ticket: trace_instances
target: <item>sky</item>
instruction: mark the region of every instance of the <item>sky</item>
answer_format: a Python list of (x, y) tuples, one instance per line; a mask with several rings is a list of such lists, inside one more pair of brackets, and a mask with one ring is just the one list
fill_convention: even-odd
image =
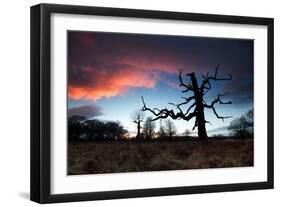
[[(160, 109), (165, 108), (177, 110), (174, 106), (168, 104), (169, 102), (176, 103), (184, 102), (182, 98), (192, 96), (192, 92), (182, 93), (182, 88), (179, 87), (179, 68), (183, 69), (183, 82), (190, 83), (189, 78), (184, 74), (194, 72), (200, 86), (202, 79), (202, 74), (214, 75), (216, 67), (219, 63), (218, 77), (228, 77), (229, 72), (232, 76), (232, 81), (212, 81), (212, 89), (204, 96), (206, 103), (210, 103), (219, 94), (228, 93), (223, 100), (232, 101), (232, 105), (216, 105), (216, 110), (220, 116), (233, 116), (223, 121), (215, 116), (211, 110), (205, 109), (205, 118), (212, 123), (206, 125), (208, 134), (228, 133), (226, 128), (233, 119), (242, 115), (253, 107), (253, 40), (199, 37), (156, 35), (74, 31), (68, 31), (68, 116), (81, 115), (91, 119), (98, 119), (106, 121), (119, 121), (133, 136), (136, 132), (136, 126), (130, 119), (130, 114), (134, 111), (143, 107), (141, 96), (144, 97), (147, 107)], [(187, 129), (192, 130), (195, 120), (193, 119), (188, 122), (181, 120), (173, 120), (178, 132), (181, 133)], [(145, 117), (154, 116), (149, 112), (145, 112)]]

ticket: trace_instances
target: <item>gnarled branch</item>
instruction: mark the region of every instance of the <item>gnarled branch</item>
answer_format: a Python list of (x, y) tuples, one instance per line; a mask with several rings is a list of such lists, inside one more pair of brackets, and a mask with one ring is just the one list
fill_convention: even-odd
[(198, 126), (198, 122), (197, 117), (194, 124), (194, 125), (192, 129), (194, 131), (197, 126)]
[(210, 105), (206, 104), (204, 104), (204, 107), (212, 109), (214, 113), (218, 119), (222, 119), (224, 122), (224, 119), (233, 117), (231, 116), (222, 116), (218, 115), (218, 114), (215, 108), (215, 104), (219, 103), (220, 104), (232, 104), (232, 102), (231, 101), (225, 102), (221, 100), (221, 97), (225, 97), (223, 96), (228, 95), (226, 93), (224, 94), (220, 94), (212, 101)]
[(176, 113), (172, 110), (164, 109), (159, 110), (161, 109), (154, 110), (157, 108), (152, 109), (148, 108), (145, 103), (143, 97), (142, 98), (143, 106), (142, 111), (149, 111), (155, 116), (157, 116), (151, 121), (155, 121), (159, 119), (164, 119), (168, 117), (171, 117), (172, 119), (176, 119), (180, 118), (184, 120), (188, 121), (197, 115), (197, 114), (194, 110), (194, 112), (187, 115), (187, 116), (180, 110), (181, 111)]
[(190, 106), (187, 110), (185, 114), (186, 115), (189, 113), (192, 108), (196, 106), (196, 102), (195, 102), (191, 105)]
[(182, 109), (179, 107), (185, 103), (178, 104), (170, 103), (167, 104), (169, 104), (177, 107), (180, 112), (183, 113)]
[[(204, 94), (209, 90), (211, 89), (211, 85), (210, 81), (212, 80), (217, 81), (227, 81), (232, 80), (232, 76), (229, 72), (229, 77), (227, 78), (219, 78), (217, 77), (219, 66), (220, 65), (217, 65), (214, 76), (209, 76), (208, 72), (206, 76), (203, 75), (203, 80), (200, 88), (201, 90)], [(203, 91), (206, 90), (205, 92)]]
[(182, 91), (184, 93), (190, 91), (194, 91), (194, 89), (192, 85), (191, 84), (187, 84), (183, 83), (182, 76), (182, 74), (183, 70), (181, 69), (179, 69), (179, 78), (180, 82), (179, 86), (181, 87), (185, 87), (186, 89)]
[(192, 100), (195, 100), (195, 96), (192, 96), (187, 98), (185, 97), (180, 97), (186, 100), (185, 102), (188, 103)]

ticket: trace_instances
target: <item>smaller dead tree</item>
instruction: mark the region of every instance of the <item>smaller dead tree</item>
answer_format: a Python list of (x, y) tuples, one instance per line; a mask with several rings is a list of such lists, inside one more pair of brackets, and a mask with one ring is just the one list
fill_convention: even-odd
[(182, 135), (185, 137), (189, 137), (191, 135), (191, 131), (188, 129), (186, 129), (183, 133)]
[(143, 133), (145, 138), (148, 139), (152, 139), (155, 133), (155, 126), (156, 128), (155, 122), (152, 121), (152, 117), (147, 117), (144, 123), (143, 128)]
[(135, 111), (131, 113), (131, 118), (130, 116), (132, 123), (133, 121), (136, 125), (137, 123), (137, 132), (136, 139), (140, 139), (141, 137), (140, 133), (141, 127), (141, 122), (143, 122), (144, 118), (144, 112), (141, 110), (135, 110)]
[(160, 124), (159, 129), (157, 133), (159, 138), (162, 138), (166, 136), (166, 132), (164, 127), (162, 123), (162, 121), (160, 118)]
[(170, 139), (171, 138), (176, 134), (176, 128), (173, 122), (169, 119), (168, 118), (165, 122), (165, 129), (166, 133)]

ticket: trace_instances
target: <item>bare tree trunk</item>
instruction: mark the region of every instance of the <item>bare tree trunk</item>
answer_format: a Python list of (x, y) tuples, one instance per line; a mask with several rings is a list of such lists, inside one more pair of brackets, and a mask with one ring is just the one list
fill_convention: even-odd
[(141, 126), (140, 125), (140, 121), (138, 121), (137, 124), (137, 134), (136, 138), (139, 139), (140, 139), (140, 132)]
[(201, 92), (198, 86), (197, 80), (194, 73), (192, 73), (190, 74), (192, 85), (194, 89), (195, 100), (197, 113), (198, 113), (196, 118), (195, 125), (196, 126), (197, 126), (198, 131), (198, 135), (199, 139), (205, 142), (207, 141), (208, 137), (207, 135), (205, 123), (206, 123), (204, 112), (203, 95), (202, 90)]
[(206, 123), (203, 109), (199, 109), (198, 111), (197, 122), (198, 136), (201, 141), (206, 142), (207, 142), (208, 138), (206, 130), (205, 122)]

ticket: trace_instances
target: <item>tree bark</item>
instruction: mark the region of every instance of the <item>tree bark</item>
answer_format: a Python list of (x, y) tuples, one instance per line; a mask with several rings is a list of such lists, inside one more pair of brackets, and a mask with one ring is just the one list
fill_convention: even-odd
[(140, 125), (140, 121), (138, 121), (137, 124), (137, 134), (136, 138), (139, 139), (140, 139), (140, 132), (141, 126)]
[(196, 77), (195, 78), (195, 73), (191, 73), (189, 74), (191, 79), (192, 85), (194, 89), (194, 93), (196, 106), (197, 115), (196, 117), (195, 126), (197, 126), (198, 131), (198, 135), (199, 139), (205, 142), (207, 141), (208, 137), (207, 135), (205, 123), (206, 123), (204, 112), (203, 95), (202, 91), (199, 89)]
[(198, 109), (197, 123), (198, 135), (199, 139), (204, 142), (207, 142), (208, 138), (206, 130), (206, 126), (205, 125), (206, 123), (204, 113), (204, 109)]

